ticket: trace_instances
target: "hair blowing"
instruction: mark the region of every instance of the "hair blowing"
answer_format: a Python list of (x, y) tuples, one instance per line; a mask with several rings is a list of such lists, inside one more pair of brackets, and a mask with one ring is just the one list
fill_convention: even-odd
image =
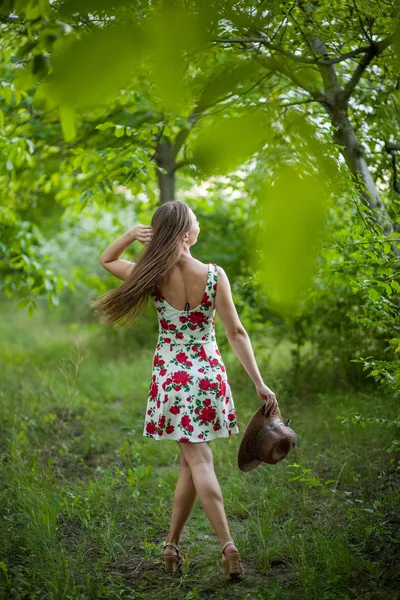
[(112, 324), (121, 321), (125, 326), (130, 324), (146, 309), (149, 295), (154, 292), (155, 288), (170, 271), (178, 261), (182, 252), (182, 233), (191, 230), (191, 217), (188, 204), (178, 201), (168, 201), (158, 208), (153, 215), (151, 222), (153, 229), (151, 240), (144, 248), (137, 258), (135, 267), (130, 275), (120, 286), (88, 304), (96, 309), (97, 313), (106, 317), (106, 323)]

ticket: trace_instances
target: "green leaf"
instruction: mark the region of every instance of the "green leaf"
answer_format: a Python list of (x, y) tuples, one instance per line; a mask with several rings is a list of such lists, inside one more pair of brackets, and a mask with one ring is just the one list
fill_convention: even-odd
[(73, 109), (68, 106), (64, 105), (60, 107), (60, 118), (63, 135), (66, 142), (69, 142), (75, 139), (76, 135), (75, 120), (75, 113)]
[(142, 33), (138, 27), (132, 23), (123, 23), (104, 27), (79, 39), (73, 41), (67, 46), (62, 48), (53, 58), (53, 73), (48, 79), (46, 86), (47, 91), (51, 99), (58, 104), (76, 107), (99, 106), (105, 104), (115, 96), (119, 89), (129, 83), (133, 73), (138, 66), (142, 45)]
[(225, 173), (244, 163), (254, 155), (270, 138), (271, 131), (270, 124), (271, 115), (267, 115), (266, 111), (253, 111), (237, 117), (221, 117), (201, 132), (195, 140), (192, 147), (192, 161), (201, 169), (204, 174)]
[(124, 127), (120, 125), (116, 125), (114, 132), (114, 135), (118, 138), (120, 138), (124, 136), (124, 131), (125, 131)]
[(27, 298), (20, 300), (17, 305), (19, 307), (17, 308), (22, 308), (26, 306), (31, 302), (30, 298)]
[(97, 125), (95, 129), (102, 130), (104, 130), (115, 127), (115, 123), (107, 121), (107, 122)]
[(369, 288), (368, 293), (369, 296), (372, 302), (376, 302), (381, 299), (381, 297), (379, 293), (373, 288)]

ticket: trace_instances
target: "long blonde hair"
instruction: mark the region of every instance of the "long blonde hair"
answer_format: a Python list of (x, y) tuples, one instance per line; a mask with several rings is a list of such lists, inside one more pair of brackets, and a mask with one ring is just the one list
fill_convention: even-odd
[(136, 265), (129, 277), (117, 288), (90, 302), (90, 306), (94, 307), (97, 313), (106, 317), (106, 323), (112, 324), (121, 321), (123, 325), (129, 325), (146, 309), (149, 295), (154, 292), (156, 287), (171, 270), (178, 261), (182, 252), (182, 241), (181, 234), (190, 230), (191, 226), (191, 217), (188, 204), (178, 201), (168, 201), (159, 207), (152, 216), (151, 225), (153, 229), (151, 240), (144, 248), (135, 261)]

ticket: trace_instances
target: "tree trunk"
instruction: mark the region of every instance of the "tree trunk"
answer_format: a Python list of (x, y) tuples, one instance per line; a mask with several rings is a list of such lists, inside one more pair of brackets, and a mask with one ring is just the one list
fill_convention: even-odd
[[(168, 201), (175, 201), (175, 160), (174, 149), (169, 140), (165, 138), (163, 141), (159, 142), (155, 156), (155, 160), (158, 168), (157, 172), (160, 194), (160, 205)], [(166, 172), (161, 172), (160, 168), (164, 169)]]
[(343, 97), (342, 90), (334, 94), (334, 98), (329, 98), (329, 91), (326, 95), (328, 102), (324, 105), (331, 119), (331, 123), (336, 129), (333, 134), (334, 142), (341, 146), (341, 151), (352, 176), (361, 192), (361, 196), (363, 201), (373, 212), (375, 220), (380, 224), (384, 233), (388, 236), (393, 230), (393, 226), (377, 190), (366, 161), (363, 146), (359, 141), (355, 132), (349, 121), (348, 112), (347, 99)]

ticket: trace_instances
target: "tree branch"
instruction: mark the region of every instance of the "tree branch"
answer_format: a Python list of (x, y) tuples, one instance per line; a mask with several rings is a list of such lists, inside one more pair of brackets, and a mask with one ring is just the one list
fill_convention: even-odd
[(226, 38), (228, 39), (220, 38), (216, 38), (212, 41), (223, 43), (262, 43), (265, 47), (278, 52), (295, 61), (306, 64), (317, 65), (330, 65), (352, 58), (369, 50), (370, 46), (363, 46), (334, 58), (326, 59), (312, 59), (292, 54), (278, 45), (268, 42), (262, 38)]
[(324, 97), (321, 91), (308, 85), (295, 71), (292, 70), (288, 64), (284, 64), (280, 61), (276, 61), (274, 57), (263, 57), (259, 55), (259, 53), (255, 52), (254, 55), (256, 61), (263, 66), (272, 71), (276, 71), (281, 73), (286, 76), (297, 86), (309, 93), (314, 99), (319, 100), (323, 99)]
[(400, 143), (395, 143), (387, 142), (385, 145), (385, 149), (389, 152), (394, 151), (392, 150), (400, 151)]
[(368, 66), (376, 56), (380, 55), (385, 49), (395, 42), (396, 36), (396, 32), (381, 41), (373, 41), (369, 47), (364, 57), (357, 67), (350, 80), (344, 87), (344, 96), (348, 99), (359, 82), (363, 74)]

